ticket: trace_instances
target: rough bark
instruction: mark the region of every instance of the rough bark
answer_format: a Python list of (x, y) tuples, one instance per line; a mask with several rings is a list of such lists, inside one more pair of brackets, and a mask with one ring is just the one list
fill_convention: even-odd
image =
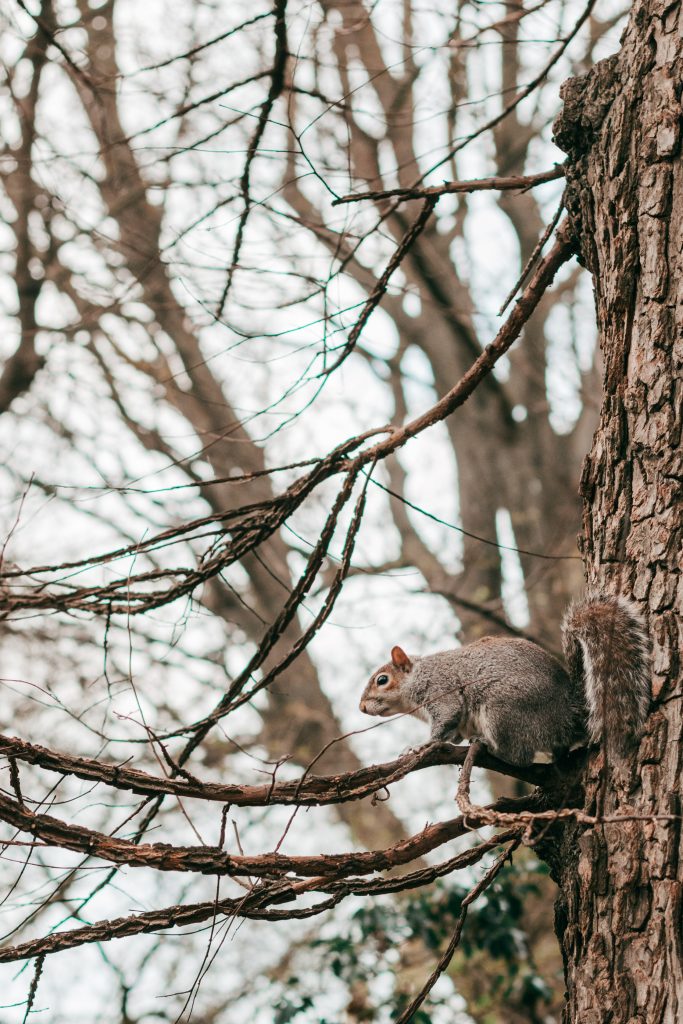
[(556, 918), (564, 956), (568, 993), (564, 1021), (578, 1024), (672, 1024), (683, 1017), (683, 977), (680, 801), (683, 736), (680, 642), (681, 464), (681, 390), (683, 174), (679, 153), (683, 59), (683, 14), (680, 3), (640, 0), (633, 5), (621, 51), (564, 87), (564, 110), (555, 128), (559, 143), (568, 153), (569, 208), (582, 257), (593, 275), (600, 339), (606, 369), (600, 424), (583, 472), (584, 524), (583, 547), (589, 583), (634, 597), (648, 615), (653, 645), (653, 709), (641, 747), (622, 763), (605, 763), (602, 753), (591, 758), (584, 781), (586, 807), (606, 816), (633, 816), (629, 819), (585, 830), (569, 829), (555, 847), (553, 859), (561, 889)]

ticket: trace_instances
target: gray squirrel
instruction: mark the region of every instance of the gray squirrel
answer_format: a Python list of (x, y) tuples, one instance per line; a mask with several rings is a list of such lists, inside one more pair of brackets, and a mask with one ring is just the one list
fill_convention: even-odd
[(518, 766), (531, 764), (537, 751), (547, 752), (557, 758), (577, 744), (607, 742), (616, 753), (623, 753), (639, 738), (650, 707), (649, 639), (642, 616), (634, 604), (621, 597), (596, 594), (569, 606), (561, 626), (566, 671), (557, 659), (531, 641), (488, 636), (459, 648), (420, 657), (409, 656), (397, 645), (391, 651), (391, 661), (374, 671), (361, 696), (360, 710), (369, 715), (385, 717), (400, 713), (413, 715), (431, 724), (431, 740), (479, 739), (500, 759)]

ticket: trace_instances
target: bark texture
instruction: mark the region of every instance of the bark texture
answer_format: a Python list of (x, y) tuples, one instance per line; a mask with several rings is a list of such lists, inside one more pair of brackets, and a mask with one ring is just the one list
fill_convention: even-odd
[(683, 323), (683, 169), (680, 158), (681, 84), (683, 73), (683, 14), (680, 3), (639, 0), (633, 6), (620, 52), (564, 86), (564, 110), (555, 127), (557, 140), (568, 155), (568, 203), (581, 256), (593, 275), (600, 341), (606, 367), (600, 424), (583, 471), (584, 525), (583, 547), (589, 583), (634, 597), (648, 617), (653, 646), (653, 709), (639, 749), (623, 762), (606, 763), (602, 752), (590, 759), (585, 780), (585, 808), (606, 818), (629, 818), (589, 829), (569, 828), (555, 846), (554, 869), (560, 884), (557, 924), (563, 951), (568, 992), (564, 1020), (575, 1024), (672, 1024), (683, 1019), (683, 975), (680, 805), (683, 734), (680, 643), (681, 565), (681, 342)]

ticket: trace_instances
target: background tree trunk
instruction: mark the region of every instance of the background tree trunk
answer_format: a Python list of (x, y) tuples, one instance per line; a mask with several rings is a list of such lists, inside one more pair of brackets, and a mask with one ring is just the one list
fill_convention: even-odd
[(568, 993), (564, 1019), (579, 1024), (679, 1022), (683, 1014), (683, 966), (681, 930), (680, 809), (682, 740), (680, 640), (677, 635), (677, 606), (680, 613), (681, 493), (681, 387), (683, 177), (679, 154), (683, 36), (682, 4), (643, 0), (634, 4), (621, 52), (564, 87), (565, 108), (556, 126), (558, 141), (568, 153), (569, 205), (582, 257), (593, 274), (599, 333), (606, 368), (601, 422), (583, 472), (584, 550), (589, 583), (634, 597), (648, 614), (653, 646), (653, 691), (657, 704), (638, 752), (626, 763), (606, 764), (602, 753), (591, 759), (586, 776), (586, 808), (594, 814), (635, 818), (586, 830), (571, 827), (561, 840), (557, 865), (560, 887), (557, 921), (564, 956)]

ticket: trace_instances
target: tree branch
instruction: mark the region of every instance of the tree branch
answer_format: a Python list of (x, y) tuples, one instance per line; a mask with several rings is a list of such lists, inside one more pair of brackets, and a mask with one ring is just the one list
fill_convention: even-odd
[(565, 173), (563, 165), (556, 165), (547, 171), (529, 175), (497, 176), (480, 179), (446, 182), (439, 186), (398, 188), (347, 194), (333, 201), (333, 206), (369, 200), (377, 201), (391, 199), (406, 200), (436, 198), (444, 195), (456, 193), (470, 193), (487, 190), (526, 190), (541, 184), (563, 178)]
[[(168, 795), (246, 807), (278, 805), (324, 805), (361, 799), (371, 795), (406, 777), (409, 773), (438, 765), (462, 765), (469, 748), (448, 743), (432, 743), (387, 762), (369, 766), (342, 775), (318, 776), (254, 786), (216, 783), (152, 775), (139, 769), (51, 750), (15, 737), (0, 735), (0, 755), (35, 765), (45, 770), (89, 781), (99, 782), (116, 789), (132, 792), (144, 797)], [(482, 749), (477, 756), (477, 765), (540, 787), (548, 778), (547, 765), (519, 767), (506, 764)]]

